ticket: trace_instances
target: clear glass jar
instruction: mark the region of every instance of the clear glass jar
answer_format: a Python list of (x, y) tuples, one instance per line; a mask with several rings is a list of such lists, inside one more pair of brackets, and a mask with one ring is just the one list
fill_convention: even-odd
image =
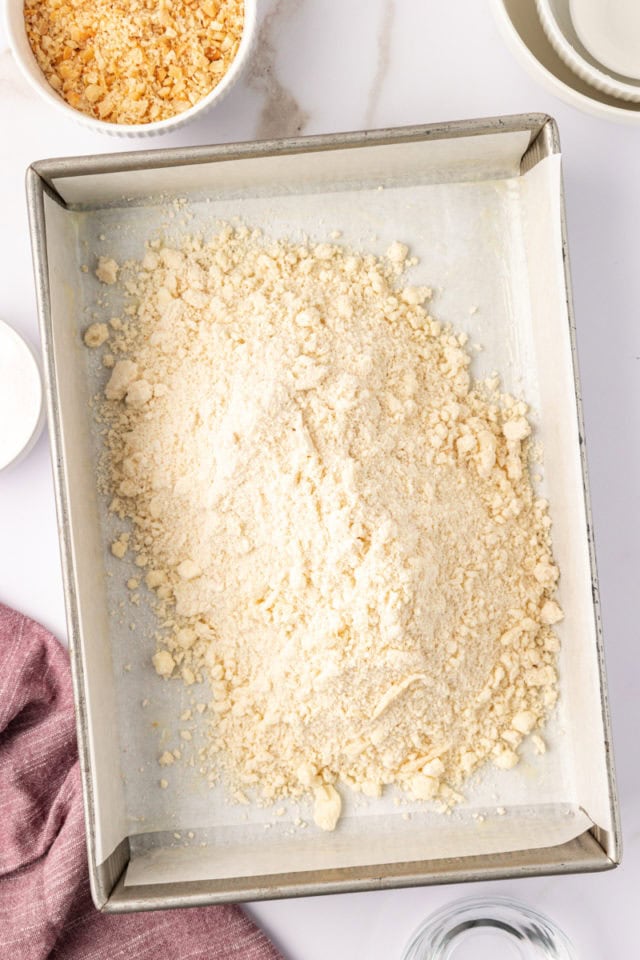
[(402, 955), (402, 960), (575, 960), (575, 954), (568, 938), (551, 920), (523, 903), (507, 898), (466, 898), (452, 903), (432, 915), (417, 929)]

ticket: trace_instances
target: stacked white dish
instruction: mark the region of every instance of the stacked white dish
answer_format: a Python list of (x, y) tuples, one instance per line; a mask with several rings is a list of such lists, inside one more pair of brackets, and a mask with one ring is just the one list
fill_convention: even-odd
[(500, 29), (510, 45), (533, 74), (555, 93), (575, 106), (593, 113), (625, 122), (640, 123), (640, 2), (634, 0), (544, 0), (493, 0), (493, 7)]

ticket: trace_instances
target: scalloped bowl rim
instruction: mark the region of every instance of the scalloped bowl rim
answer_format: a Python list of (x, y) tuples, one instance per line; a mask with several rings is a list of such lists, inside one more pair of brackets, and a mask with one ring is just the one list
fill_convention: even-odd
[[(620, 101), (620, 105), (612, 105), (598, 98), (599, 90), (593, 89), (594, 96), (590, 96), (566, 82), (557, 75), (539, 59), (522, 37), (507, 6), (508, 0), (490, 0), (490, 5), (500, 33), (512, 51), (534, 79), (541, 83), (552, 93), (576, 108), (601, 118), (633, 125), (640, 124), (640, 105), (626, 106), (624, 101)], [(558, 63), (568, 71), (568, 67), (558, 56), (545, 35), (533, 4), (531, 10), (538, 21), (545, 40)], [(580, 81), (579, 77), (574, 74), (576, 81)]]
[[(607, 94), (640, 103), (640, 81), (632, 82), (630, 78), (628, 82), (610, 74), (604, 69), (600, 69), (593, 63), (589, 62), (564, 31), (558, 19), (551, 0), (535, 0), (537, 10), (545, 33), (558, 54), (570, 68), (584, 80)], [(576, 40), (580, 41), (576, 32)]]

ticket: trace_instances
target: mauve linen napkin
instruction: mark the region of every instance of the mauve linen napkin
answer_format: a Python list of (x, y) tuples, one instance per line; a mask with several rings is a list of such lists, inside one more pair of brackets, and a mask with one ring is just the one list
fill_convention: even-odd
[(93, 907), (89, 890), (80, 779), (69, 662), (66, 650), (39, 624), (0, 604), (0, 957), (15, 960), (62, 960), (193, 960), (280, 960), (280, 956), (264, 934), (235, 906), (224, 906), (118, 915), (103, 915)]

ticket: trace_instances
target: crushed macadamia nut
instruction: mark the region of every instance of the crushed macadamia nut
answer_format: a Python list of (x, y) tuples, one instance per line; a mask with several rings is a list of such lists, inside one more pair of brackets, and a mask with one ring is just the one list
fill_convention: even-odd
[(127, 549), (145, 563), (144, 594), (157, 613), (159, 648), (152, 660), (158, 674), (189, 686), (205, 680), (212, 690), (206, 713), (193, 713), (194, 726), (178, 734), (187, 744), (206, 729), (210, 738), (198, 756), (207, 779), (224, 778), (233, 797), (309, 798), (318, 828), (331, 831), (339, 822), (345, 790), (376, 799), (392, 784), (410, 799), (445, 809), (462, 799), (457, 788), (484, 763), (508, 772), (518, 764), (522, 742), (529, 736), (539, 754), (546, 747), (538, 733), (557, 697), (555, 626), (563, 617), (555, 597), (559, 573), (552, 554), (548, 505), (533, 492), (529, 471), (530, 426), (525, 402), (493, 393), (472, 378), (466, 337), (431, 317), (426, 305), (430, 288), (400, 283), (409, 248), (397, 241), (381, 259), (330, 243), (275, 242), (247, 229), (226, 227), (207, 241), (188, 237), (178, 247), (150, 246), (142, 262), (121, 268), (123, 288), (135, 276), (135, 316), (122, 332), (117, 364), (106, 373), (99, 413), (106, 425), (105, 491), (131, 526)]
[(110, 123), (143, 124), (169, 118), (191, 107), (213, 90), (227, 73), (238, 51), (244, 26), (244, 4), (242, 0), (95, 0), (90, 3), (80, 3), (73, 0), (25, 0), (24, 15), (27, 36), (39, 66), (51, 87), (72, 107), (88, 115)]

